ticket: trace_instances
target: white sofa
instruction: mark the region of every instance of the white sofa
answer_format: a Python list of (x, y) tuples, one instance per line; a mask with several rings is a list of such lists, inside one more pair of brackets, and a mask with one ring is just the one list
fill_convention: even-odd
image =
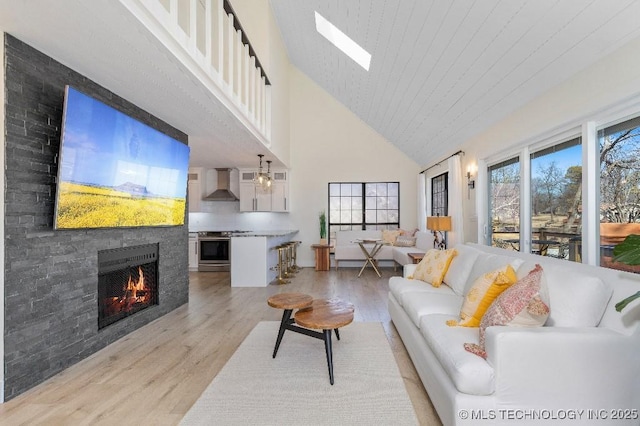
[[(382, 231), (378, 230), (355, 230), (351, 231), (336, 231), (336, 242), (334, 250), (334, 259), (337, 270), (340, 261), (364, 261), (365, 257), (360, 247), (355, 241), (359, 239), (382, 239)], [(390, 245), (383, 246), (375, 257), (379, 261), (394, 261), (394, 264), (404, 265), (412, 263), (407, 253), (424, 253), (429, 249), (433, 248), (433, 233), (418, 231), (415, 234), (416, 242), (414, 246), (408, 247), (402, 247)]]
[[(614, 310), (615, 303), (640, 290), (640, 276), (546, 257), (468, 243), (456, 247), (458, 254), (451, 263), (442, 286), (437, 289), (425, 282), (405, 278), (414, 272), (416, 265), (405, 265), (404, 277), (392, 277), (389, 282), (389, 310), (391, 318), (444, 425), (545, 424), (640, 424), (640, 301), (633, 302), (621, 313)], [(446, 326), (446, 320), (458, 318), (464, 296), (477, 277), (508, 263), (513, 265), (521, 279), (538, 263), (542, 266), (549, 293), (550, 313), (544, 327), (529, 328), (501, 326), (488, 327), (485, 338), (486, 360), (465, 350), (464, 343), (479, 343), (479, 328)]]

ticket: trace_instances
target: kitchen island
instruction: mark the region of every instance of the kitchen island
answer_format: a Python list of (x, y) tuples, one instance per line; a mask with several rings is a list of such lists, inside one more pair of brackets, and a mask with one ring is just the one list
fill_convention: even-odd
[(275, 280), (278, 273), (276, 267), (278, 260), (277, 250), (272, 249), (281, 244), (292, 240), (298, 230), (279, 230), (273, 231), (246, 232), (230, 234), (231, 242), (231, 271), (230, 275), (232, 287), (265, 287)]

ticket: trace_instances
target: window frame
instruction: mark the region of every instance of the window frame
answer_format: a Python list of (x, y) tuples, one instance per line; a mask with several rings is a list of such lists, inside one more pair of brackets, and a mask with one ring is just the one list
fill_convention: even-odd
[[(400, 181), (377, 181), (375, 182), (329, 182), (327, 187), (328, 191), (328, 200), (327, 198), (328, 212), (327, 217), (328, 235), (332, 236), (332, 227), (339, 228), (343, 226), (358, 227), (358, 225), (360, 230), (372, 229), (371, 226), (384, 226), (384, 229), (400, 229), (401, 203)], [(385, 185), (393, 184), (397, 185), (398, 195), (397, 194), (398, 204), (397, 210), (398, 214), (398, 222), (377, 222), (371, 223), (366, 221), (366, 210), (379, 210), (376, 205), (376, 209), (367, 209), (367, 201), (366, 186), (371, 184), (387, 184)], [(362, 190), (360, 197), (362, 200), (362, 219), (360, 222), (340, 223), (331, 222), (331, 185), (337, 185), (361, 185)]]
[[(448, 216), (449, 197), (448, 184), (448, 180), (449, 172), (447, 171), (432, 177), (431, 176), (430, 195), (431, 202), (430, 204), (431, 216)], [(436, 195), (439, 195), (442, 194), (439, 198), (443, 201), (444, 205), (440, 206), (440, 202), (436, 203)], [(441, 191), (436, 190), (437, 186), (443, 187)]]
[[(548, 147), (580, 137), (582, 142), (582, 228), (581, 232), (582, 244), (581, 263), (600, 266), (600, 226), (600, 166), (599, 133), (605, 129), (640, 117), (640, 98), (636, 101), (604, 109), (596, 112), (597, 116), (589, 116), (543, 133), (537, 137), (527, 138), (513, 144), (511, 148), (493, 155), (478, 159), (478, 169), (476, 201), (478, 242), (485, 245), (490, 245), (488, 228), (489, 218), (488, 196), (489, 184), (488, 167), (517, 155), (521, 159), (530, 159), (531, 152), (537, 152)], [(530, 161), (521, 161), (521, 234), (530, 236), (530, 205), (524, 205), (530, 202), (531, 197), (530, 174)], [(521, 246), (524, 251), (530, 252), (530, 238), (521, 238)]]

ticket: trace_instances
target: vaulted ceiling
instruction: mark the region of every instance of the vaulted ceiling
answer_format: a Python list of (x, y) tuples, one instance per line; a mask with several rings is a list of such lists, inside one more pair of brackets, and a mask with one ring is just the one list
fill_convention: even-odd
[[(269, 0), (292, 63), (418, 164), (426, 166), (456, 151), (466, 141), (532, 99), (640, 35), (640, 0)], [(255, 154), (262, 147), (223, 105), (198, 82), (117, 0), (57, 0), (53, 2), (0, 0), (0, 29), (10, 33), (189, 134), (193, 160), (211, 167), (255, 166)], [(370, 71), (366, 72), (315, 31), (314, 10), (319, 12), (372, 54)]]
[[(640, 35), (640, 0), (510, 0), (506, 1), (492, 0), (271, 0), (272, 8), (286, 45), (291, 62), (407, 155), (422, 165), (429, 165), (457, 150), (464, 141), (482, 131), (521, 106)], [(319, 13), (372, 54), (370, 70), (366, 71), (323, 38), (315, 29), (314, 10)]]

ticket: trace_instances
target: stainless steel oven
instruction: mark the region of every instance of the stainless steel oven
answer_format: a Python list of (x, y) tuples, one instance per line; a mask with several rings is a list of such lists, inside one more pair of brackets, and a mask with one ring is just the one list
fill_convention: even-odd
[(228, 233), (222, 232), (198, 232), (198, 271), (229, 271), (231, 259), (231, 241)]

